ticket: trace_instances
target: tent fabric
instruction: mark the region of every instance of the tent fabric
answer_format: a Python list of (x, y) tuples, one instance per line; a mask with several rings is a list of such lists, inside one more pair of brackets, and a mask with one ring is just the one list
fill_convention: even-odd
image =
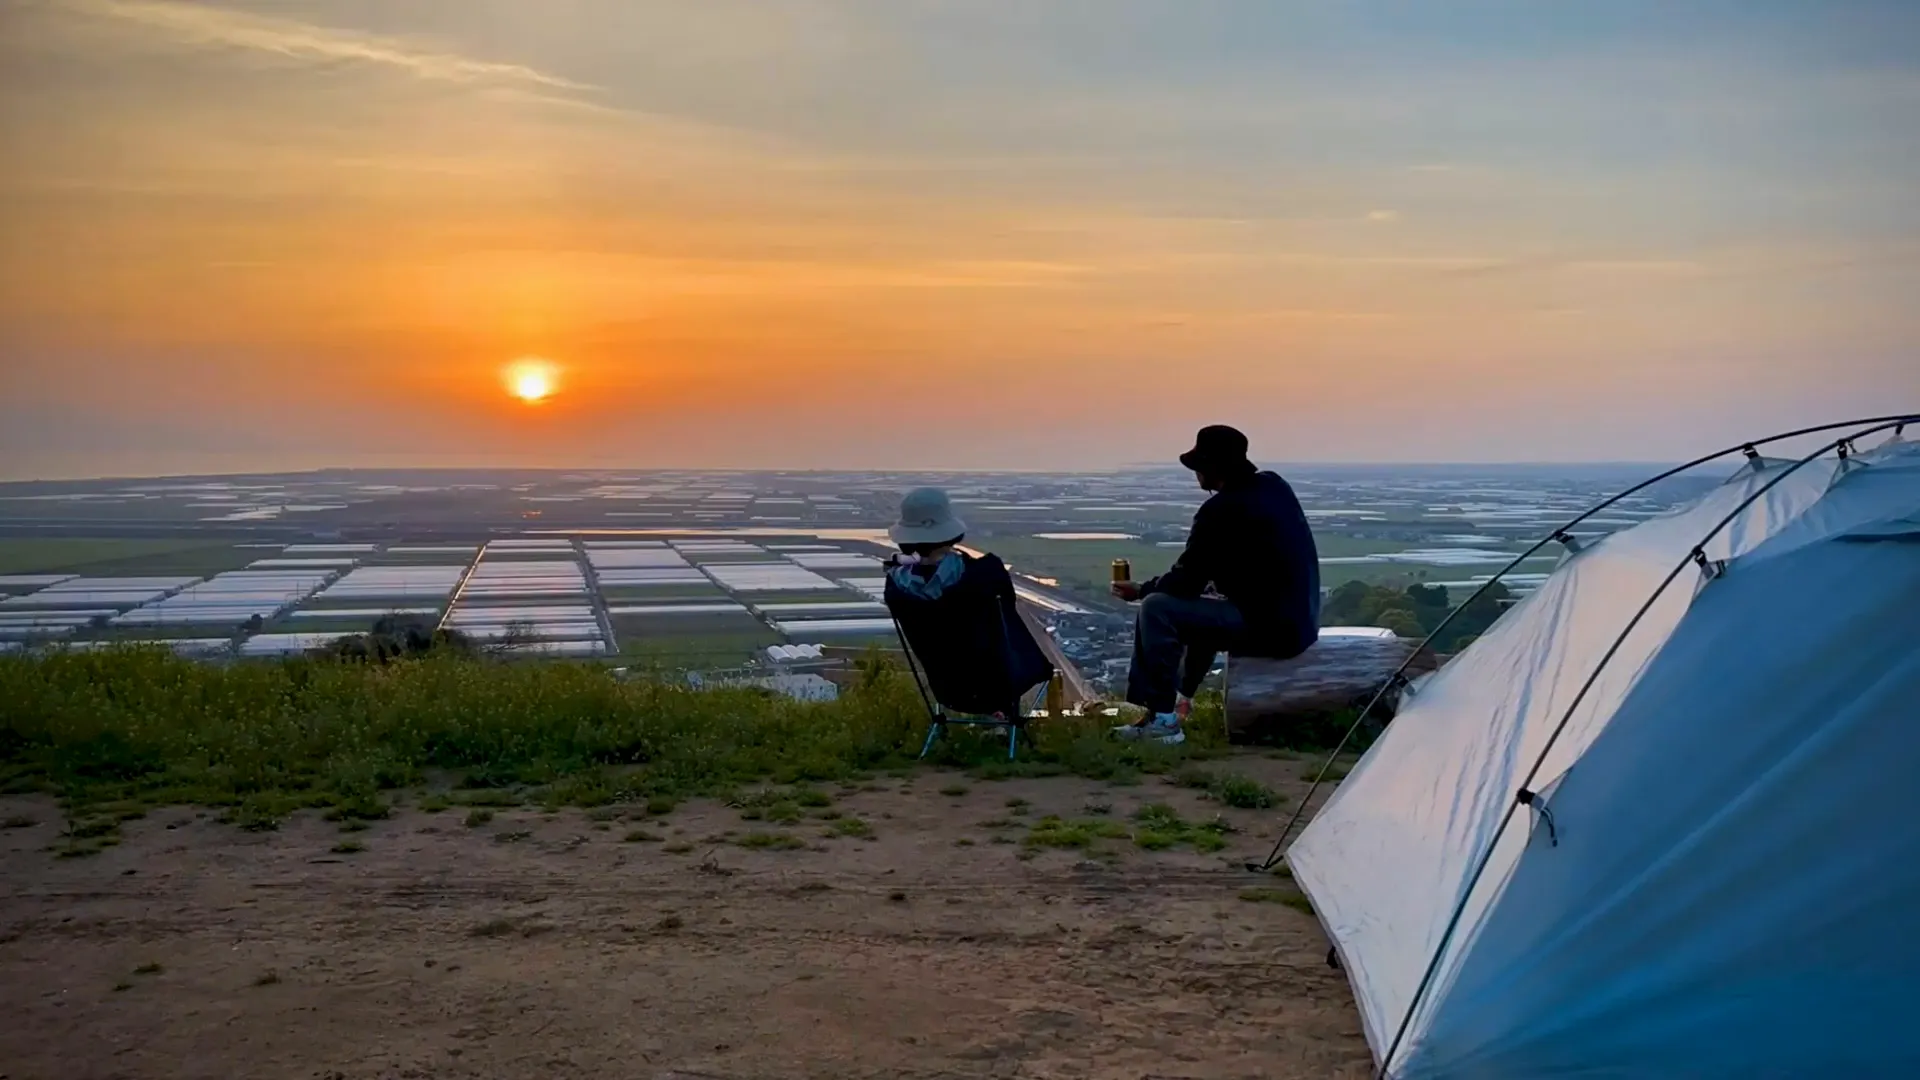
[(1493, 904), (1409, 1065), (1408, 1075), (1585, 1076), (1602, 1064), (1618, 1076), (1920, 1075), (1920, 1027), (1910, 1019), (1920, 989), (1920, 820), (1908, 811), (1920, 739), (1920, 545), (1822, 543), (1732, 570), (1706, 590), (1551, 798), (1558, 846), (1536, 829)]
[[(1920, 458), (1912, 444), (1892, 444), (1848, 462), (1756, 463), (1690, 507), (1609, 537), (1569, 557), (1541, 588), (1421, 687), (1288, 853), (1289, 864), (1342, 955), (1375, 1056), (1386, 1053), (1444, 937), (1448, 943), (1388, 1070), (1392, 1076), (1783, 1076), (1720, 1047), (1734, 1024), (1771, 1024), (1789, 1008), (1827, 1016), (1798, 992), (1759, 993), (1781, 979), (1821, 989), (1834, 1003), (1903, 986), (1902, 1005), (1920, 1002), (1920, 986), (1891, 968), (1869, 976), (1781, 940), (1820, 924), (1814, 898), (1844, 887), (1846, 900), (1827, 899), (1829, 915), (1875, 894), (1847, 876), (1887, 806), (1835, 799), (1794, 819), (1791, 784), (1870, 789), (1920, 765), (1920, 689), (1913, 681), (1920, 602), (1920, 545), (1902, 541), (1899, 523), (1920, 511)], [(1704, 550), (1728, 569), (1714, 578), (1686, 565), (1602, 668), (1601, 661), (1661, 582), (1730, 513), (1734, 520)], [(1742, 1038), (1778, 1065), (1831, 1041), (1805, 1025), (1774, 1040)], [(1552, 746), (1532, 784), (1554, 816), (1556, 845), (1514, 795), (1549, 741)], [(1912, 970), (1920, 971), (1906, 928), (1881, 927), (1878, 938)], [(1913, 1051), (1882, 1038), (1861, 1076)], [(1896, 829), (1874, 836), (1889, 859), (1919, 836)], [(1837, 957), (1860, 942), (1851, 923), (1822, 938)], [(1895, 873), (1880, 896), (1920, 900), (1915, 883)], [(1892, 739), (1892, 753), (1863, 762), (1860, 739)], [(1734, 1008), (1712, 980), (1749, 980)], [(1834, 777), (1885, 764), (1887, 777)], [(1744, 819), (1727, 808), (1745, 798), (1759, 801)], [(1469, 876), (1484, 854), (1487, 869), (1469, 893)], [(1801, 879), (1812, 858), (1832, 863)], [(1895, 737), (1902, 716), (1915, 737)], [(1467, 898), (1451, 937), (1446, 924)]]

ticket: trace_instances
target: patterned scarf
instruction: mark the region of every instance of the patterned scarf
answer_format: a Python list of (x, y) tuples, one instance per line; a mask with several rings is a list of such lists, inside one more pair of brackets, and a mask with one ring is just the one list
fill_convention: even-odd
[(922, 577), (916, 566), (900, 566), (889, 571), (889, 576), (895, 585), (907, 594), (928, 600), (934, 600), (961, 578), (965, 570), (965, 560), (959, 553), (950, 551), (941, 560), (930, 577)]

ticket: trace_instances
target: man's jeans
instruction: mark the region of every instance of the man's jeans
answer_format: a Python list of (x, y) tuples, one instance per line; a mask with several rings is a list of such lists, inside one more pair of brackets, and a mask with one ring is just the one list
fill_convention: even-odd
[(1222, 598), (1182, 598), (1156, 592), (1142, 600), (1136, 620), (1134, 652), (1128, 678), (1127, 701), (1159, 714), (1173, 711), (1177, 692), (1192, 697), (1209, 673), (1219, 651), (1230, 648), (1245, 627), (1242, 617), (1234, 603)]

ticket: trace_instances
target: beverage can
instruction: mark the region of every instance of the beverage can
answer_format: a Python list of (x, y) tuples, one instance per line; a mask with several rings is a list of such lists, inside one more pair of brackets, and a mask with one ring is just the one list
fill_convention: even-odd
[(1131, 577), (1130, 561), (1123, 558), (1115, 558), (1112, 563), (1112, 581), (1116, 583), (1129, 582)]

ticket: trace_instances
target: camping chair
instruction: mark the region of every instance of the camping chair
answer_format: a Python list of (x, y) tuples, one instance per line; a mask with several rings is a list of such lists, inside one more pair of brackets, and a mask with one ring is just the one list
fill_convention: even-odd
[(883, 595), (930, 718), (930, 727), (920, 757), (925, 758), (948, 723), (1007, 728), (1009, 761), (1014, 759), (1026, 719), (1021, 697), (1048, 682), (1054, 670), (1016, 610), (1011, 576), (998, 558), (990, 555), (971, 561), (964, 577), (933, 600), (909, 593), (888, 579)]

